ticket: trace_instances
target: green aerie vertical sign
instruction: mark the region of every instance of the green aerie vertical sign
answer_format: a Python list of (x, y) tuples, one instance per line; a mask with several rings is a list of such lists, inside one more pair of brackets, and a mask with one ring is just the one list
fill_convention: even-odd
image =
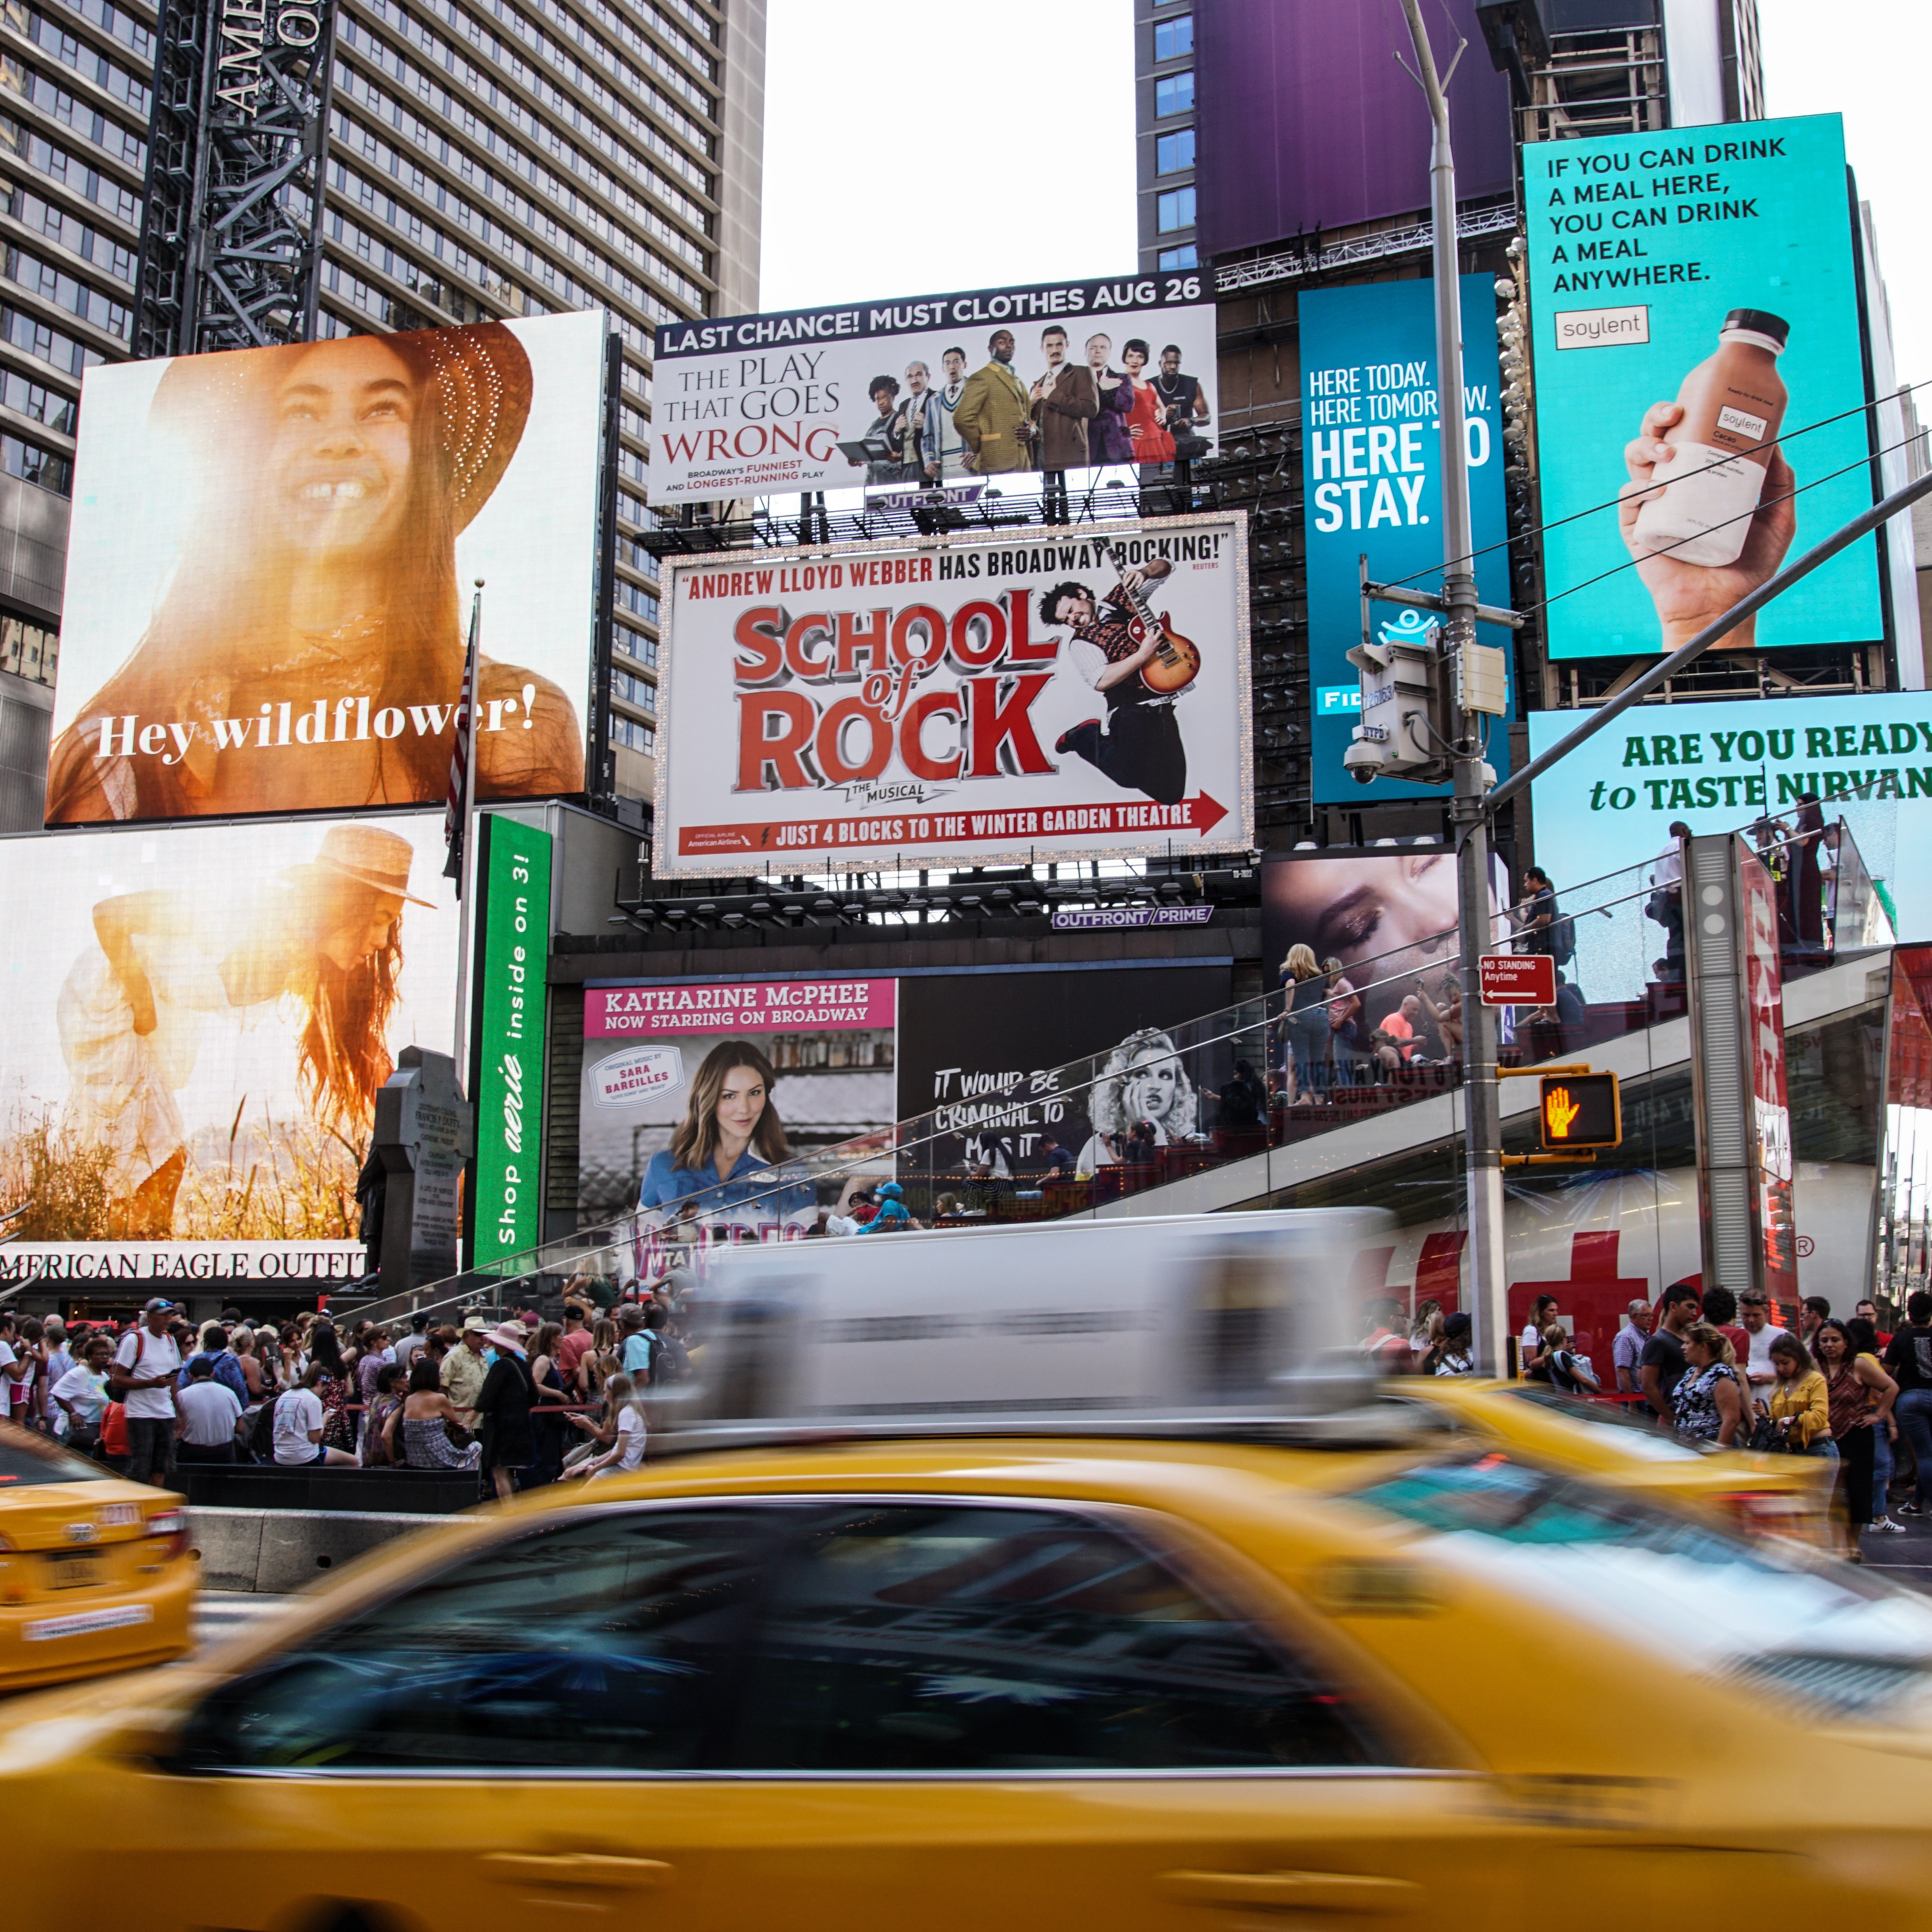
[(538, 1186), (546, 1049), (547, 978), (553, 842), (547, 832), (500, 814), (483, 814), (478, 872), (484, 884), (478, 908), (473, 1089), (476, 1106), (477, 1144), (471, 1252), (478, 1268), (522, 1254), (541, 1239)]

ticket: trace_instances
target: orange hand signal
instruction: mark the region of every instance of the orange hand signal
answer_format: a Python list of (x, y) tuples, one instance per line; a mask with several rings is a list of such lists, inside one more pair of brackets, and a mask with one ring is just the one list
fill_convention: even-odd
[(1571, 1126), (1580, 1110), (1580, 1102), (1572, 1101), (1568, 1088), (1560, 1087), (1551, 1090), (1546, 1097), (1546, 1112), (1549, 1133), (1552, 1138), (1568, 1138)]

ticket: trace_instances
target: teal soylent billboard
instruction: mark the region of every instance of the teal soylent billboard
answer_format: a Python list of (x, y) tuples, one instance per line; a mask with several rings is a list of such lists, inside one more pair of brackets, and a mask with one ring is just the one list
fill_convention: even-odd
[(472, 1063), (477, 1142), (470, 1251), (476, 1268), (526, 1252), (541, 1240), (539, 1175), (546, 1060), (547, 968), (550, 928), (551, 839), (548, 832), (498, 814), (484, 814), (477, 872), (480, 880)]
[[(1680, 820), (1698, 835), (1742, 828), (1766, 815), (1784, 815), (1787, 829), (1802, 796), (1815, 794), (1827, 825), (1843, 818), (1904, 941), (1932, 941), (1932, 693), (1645, 705), (1618, 718), (1532, 783), (1535, 862), (1548, 872), (1559, 897), (1623, 866), (1642, 868), (1630, 917), (1635, 986), (1641, 986), (1645, 962), (1664, 950), (1664, 928), (1639, 920), (1651, 866), (1672, 842), (1668, 828)], [(1610, 952), (1594, 918), (1579, 918), (1579, 963), (1586, 998), (1630, 996), (1590, 982), (1592, 970)], [(1533, 712), (1528, 719), (1531, 754), (1539, 756), (1574, 730), (1588, 715), (1574, 710)], [(1855, 890), (1849, 871), (1838, 890)]]
[[(1345, 773), (1342, 761), (1359, 717), (1360, 676), (1345, 653), (1360, 640), (1358, 558), (1366, 554), (1372, 578), (1439, 591), (1444, 558), (1439, 423), (1436, 406), (1433, 280), (1412, 280), (1305, 292), (1299, 299), (1304, 429), (1303, 461), (1315, 800), (1358, 804), (1392, 797), (1447, 796), (1447, 788), (1380, 778), (1366, 789)], [(1494, 278), (1462, 277), (1464, 372), (1471, 495), (1478, 593), (1484, 604), (1506, 607), (1509, 599)], [(1377, 627), (1404, 631), (1422, 626), (1423, 613), (1378, 604), (1372, 614)], [(1509, 770), (1508, 736), (1499, 720), (1490, 737), (1490, 760), (1500, 777)], [(1484, 630), (1482, 642), (1508, 645), (1508, 632)]]
[[(1651, 652), (1676, 648), (1796, 555), (1873, 502), (1864, 380), (1841, 121), (1834, 115), (1527, 146), (1523, 149), (1550, 653), (1557, 658)], [(1874, 538), (1868, 536), (1774, 601), (1755, 621), (1758, 647), (1876, 640), (1882, 632)], [(1669, 484), (1649, 502), (1618, 496), (1632, 481)], [(1748, 623), (1725, 641), (1751, 646)]]

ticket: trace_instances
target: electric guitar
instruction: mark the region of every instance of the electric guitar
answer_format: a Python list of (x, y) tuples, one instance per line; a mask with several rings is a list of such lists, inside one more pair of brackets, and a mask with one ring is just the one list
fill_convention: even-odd
[[(1168, 696), (1183, 690), (1198, 676), (1202, 664), (1199, 650), (1191, 640), (1172, 628), (1166, 619), (1154, 610), (1138, 590), (1128, 587), (1123, 580), (1118, 591), (1134, 614), (1129, 623), (1129, 634), (1138, 648), (1151, 635), (1159, 638), (1152, 658), (1139, 674), (1145, 686), (1156, 695)], [(1117, 570), (1124, 573), (1129, 567), (1113, 547), (1103, 542), (1098, 546)]]

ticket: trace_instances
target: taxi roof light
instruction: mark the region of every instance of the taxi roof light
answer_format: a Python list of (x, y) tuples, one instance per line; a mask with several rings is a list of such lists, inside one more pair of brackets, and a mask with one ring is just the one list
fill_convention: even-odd
[(879, 1243), (837, 1241), (730, 1250), (716, 1258), (704, 1286), (708, 1330), (701, 1380), (666, 1425), (675, 1446), (694, 1448), (800, 1436), (1064, 1433), (1338, 1441), (1409, 1439), (1420, 1425), (1376, 1400), (1377, 1379), (1352, 1333), (1348, 1282), (1357, 1252), (1393, 1225), (1379, 1210), (1321, 1210), (1289, 1213), (1162, 1216), (1022, 1228), (904, 1234)]

